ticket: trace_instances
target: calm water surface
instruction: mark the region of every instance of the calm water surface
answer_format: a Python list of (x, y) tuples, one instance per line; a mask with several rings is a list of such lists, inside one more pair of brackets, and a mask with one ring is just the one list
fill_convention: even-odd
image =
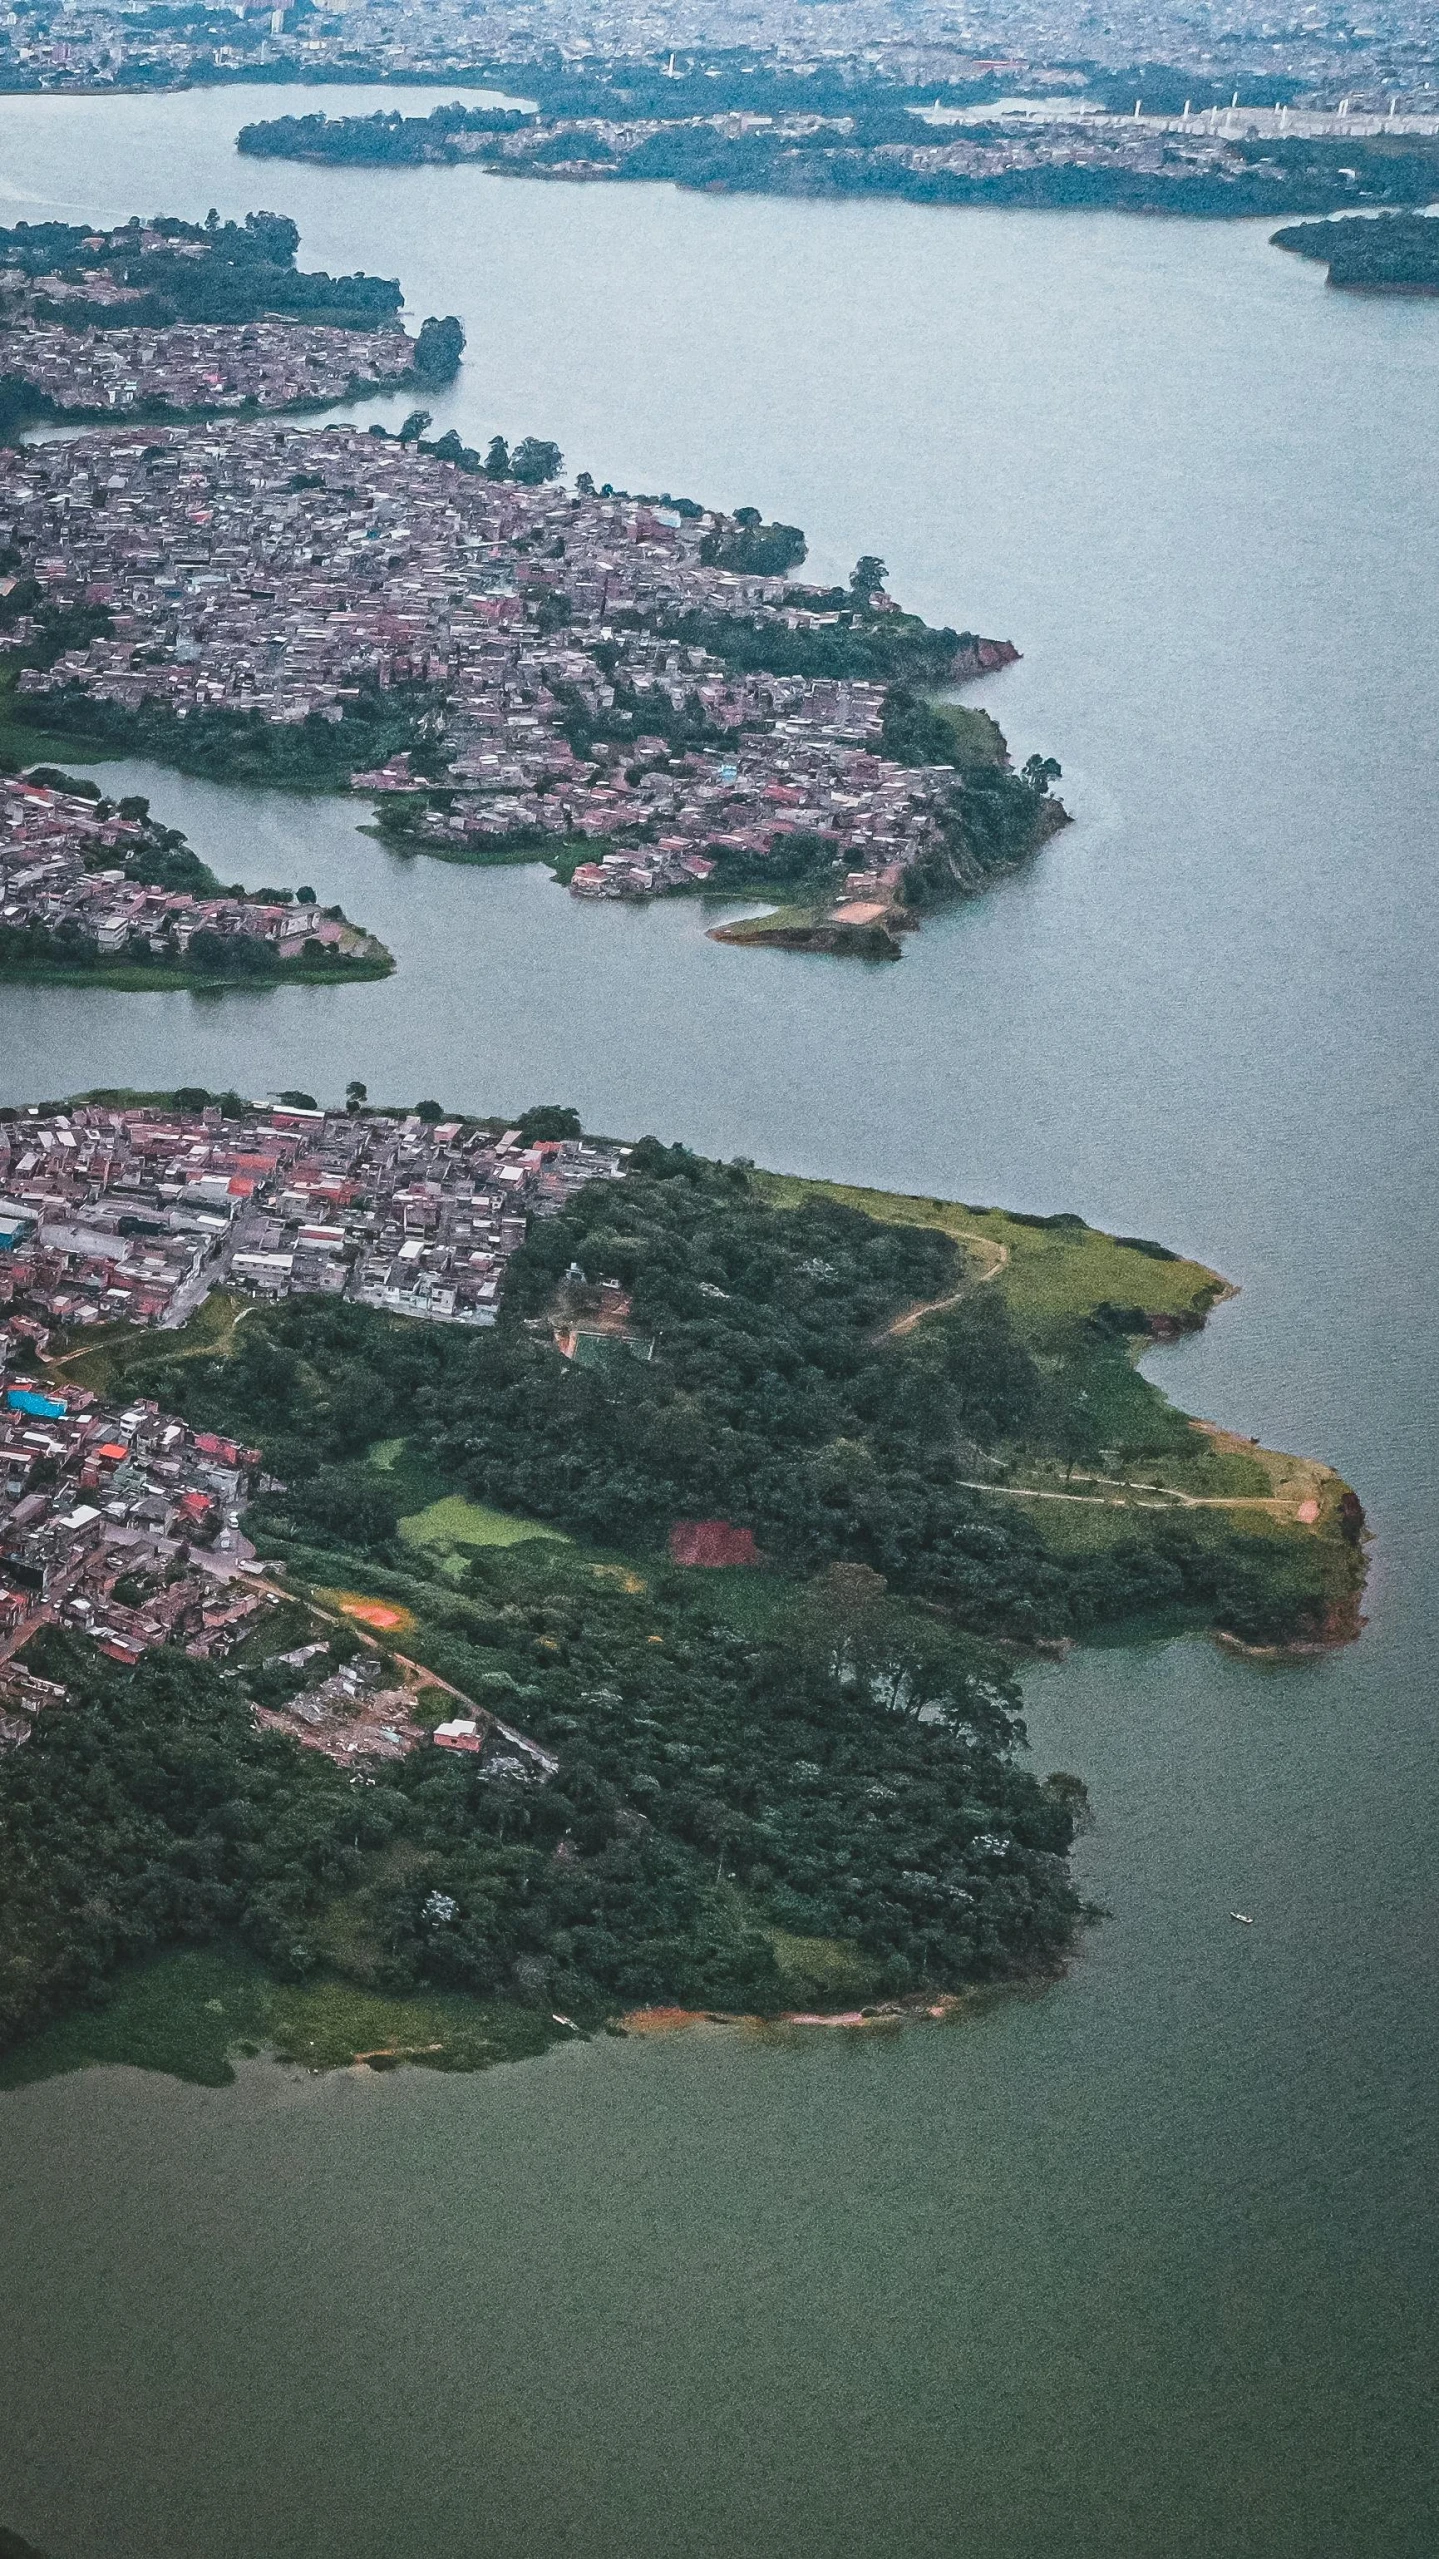
[(1187, 1406), (1330, 1459), (1361, 1488), (1377, 1533), (1369, 1631), (1327, 1662), (1266, 1673), (1193, 1643), (1091, 1652), (1027, 1682), (1039, 1764), (1082, 1769), (1100, 1809), (1082, 1875), (1112, 1914), (1058, 1992), (885, 2047), (604, 2046), (483, 2079), (296, 2080), (257, 2065), (226, 2093), (101, 2071), (0, 2099), (0, 2516), (58, 2559), (561, 2559), (930, 2559), (1427, 2559), (1435, 2545), (1435, 1620), (1435, 916), (1439, 309), (1335, 298), (1252, 228), (753, 202), (490, 181), (471, 172), (329, 173), (237, 161), (235, 125), (292, 102), (250, 95), (0, 104), (0, 182), (15, 216), (288, 208), (314, 262), (400, 272), (414, 312), (458, 310), (471, 348), (439, 423), (551, 435), (600, 478), (770, 509), (806, 526), (821, 574), (878, 549), (900, 594), (933, 616), (1015, 637), (1026, 658), (983, 694), (1018, 746), (1057, 752), (1077, 821), (1024, 880), (927, 930), (889, 970), (719, 949), (698, 907), (586, 913), (532, 869), (480, 874), (398, 859), (355, 831), (356, 811), (122, 768), (228, 877), (309, 880), (385, 935), (402, 966), (383, 987), (200, 1000), (0, 991), (0, 1094), (16, 1099), (100, 1081), (425, 1094), (491, 1108), (564, 1097), (598, 1124), (843, 1177), (1086, 1215), (1195, 1250), (1243, 1284), (1242, 1298), (1154, 1371)]

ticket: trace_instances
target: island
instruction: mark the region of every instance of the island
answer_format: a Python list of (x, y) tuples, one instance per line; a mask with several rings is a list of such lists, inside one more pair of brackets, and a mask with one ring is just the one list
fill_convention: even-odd
[(454, 378), (465, 338), (457, 318), (428, 318), (412, 340), (398, 316), (403, 297), (399, 283), (358, 273), (344, 278), (296, 269), (299, 229), (283, 215), (253, 212), (241, 223), (195, 225), (167, 215), (96, 230), (70, 223), (22, 223), (0, 233), (0, 438), (37, 423), (199, 417), (215, 414), (307, 411), (378, 392), (437, 389)]
[(1351, 217), (1287, 227), (1272, 234), (1272, 244), (1302, 257), (1327, 263), (1330, 287), (1355, 292), (1426, 295), (1439, 294), (1439, 223), (1431, 216), (1417, 213)]
[(511, 70), (505, 85), (535, 102), (526, 110), (447, 104), (422, 117), (381, 110), (367, 116), (288, 115), (245, 125), (236, 146), (246, 156), (348, 166), (479, 166), (494, 173), (541, 180), (606, 184), (663, 181), (702, 191), (761, 193), (824, 200), (855, 196), (934, 205), (1151, 212), (1217, 219), (1327, 212), (1354, 204), (1421, 206), (1439, 190), (1439, 145), (1432, 134), (1288, 133), (1278, 111), (1239, 128), (1219, 115), (1208, 80), (1181, 82), (1155, 64), (1138, 75), (1154, 106), (1110, 75), (1099, 111), (1077, 115), (1067, 87), (1052, 91), (1053, 112), (980, 120), (964, 110), (986, 90), (966, 85), (946, 112), (934, 92), (821, 72), (767, 75), (696, 62), (678, 77), (642, 64), (597, 66), (587, 74), (541, 64)]
[(400, 850), (470, 863), (544, 859), (578, 899), (690, 894), (782, 899), (773, 937), (890, 957), (923, 911), (977, 891), (1030, 858), (1064, 822), (1055, 759), (1035, 754), (1015, 773), (994, 719), (953, 699), (956, 689), (1013, 661), (1014, 644), (924, 623), (891, 599), (883, 560), (863, 554), (843, 586), (801, 583), (805, 535), (747, 505), (728, 513), (667, 492), (632, 495), (581, 471), (570, 491), (552, 440), (495, 437), (483, 456), (417, 412), (400, 429), (117, 428), (0, 455), (0, 744), (24, 731), (89, 760), (122, 750), (212, 777), (365, 794), (384, 839)]
[[(10, 2080), (105, 2054), (222, 2080), (247, 2048), (306, 2062), (467, 2068), (676, 2012), (873, 2026), (950, 2014), (988, 1985), (1045, 1979), (1065, 1964), (1084, 1916), (1067, 1863), (1084, 1787), (1026, 1766), (1018, 1679), (1025, 1660), (1095, 1634), (1192, 1629), (1266, 1656), (1352, 1639), (1361, 1622), (1363, 1510), (1335, 1474), (1182, 1415), (1137, 1371), (1136, 1353), (1200, 1325), (1228, 1292), (1219, 1276), (1147, 1239), (1104, 1236), (1078, 1219), (896, 1196), (713, 1163), (668, 1143), (589, 1138), (554, 1104), (503, 1121), (372, 1107), (357, 1084), (339, 1109), (302, 1097), (93, 1095), (0, 1120), (0, 1877), (0, 2031)], [(126, 1226), (169, 1253), (203, 1212), (195, 1257), (156, 1315)], [(108, 1258), (117, 1293), (86, 1296), (86, 1256)], [(494, 1284), (483, 1306), (462, 1292), (478, 1258)]]
[(96, 783), (38, 764), (25, 773), (0, 774), (0, 982), (30, 982), (150, 992), (182, 988), (349, 983), (387, 976), (395, 963), (382, 943), (348, 921), (339, 906), (320, 907), (313, 889), (223, 887), (178, 831), (159, 824), (142, 795), (107, 801)]

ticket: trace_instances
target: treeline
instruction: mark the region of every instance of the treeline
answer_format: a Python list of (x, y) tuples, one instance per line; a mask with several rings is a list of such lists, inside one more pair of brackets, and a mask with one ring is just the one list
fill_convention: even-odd
[[(691, 188), (831, 197), (870, 195), (928, 204), (1162, 211), (1214, 218), (1326, 212), (1350, 203), (1423, 205), (1439, 187), (1439, 152), (1422, 140), (1233, 139), (1222, 169), (1198, 169), (1177, 157), (1162, 171), (1058, 163), (979, 174), (917, 168), (885, 155), (882, 147), (931, 139), (897, 92), (844, 88), (834, 105), (816, 106), (817, 92), (790, 102), (808, 111), (849, 116), (851, 133), (754, 131), (732, 137), (689, 119), (718, 113), (724, 101), (707, 78), (672, 85), (657, 76), (653, 84), (573, 83), (540, 98), (546, 117), (665, 118), (660, 129), (618, 148), (596, 133), (534, 129), (534, 139), (522, 153), (498, 150), (499, 141), (530, 129), (531, 119), (450, 105), (428, 118), (287, 118), (245, 127), (239, 148), (259, 156), (337, 159), (350, 162), (454, 162), (464, 134), (496, 144), (478, 157), (513, 174), (587, 160), (621, 180), (665, 181)], [(965, 137), (979, 144), (1010, 141), (1005, 127), (974, 125)]]
[(152, 759), (206, 779), (256, 782), (296, 790), (345, 789), (352, 771), (380, 765), (404, 748), (422, 773), (432, 764), (438, 780), (445, 770), (445, 754), (430, 734), (435, 697), (421, 686), (362, 693), (334, 723), (313, 712), (297, 723), (268, 721), (262, 714), (201, 705), (182, 720), (155, 701), (126, 706), (99, 698), (76, 683), (44, 696), (34, 704), (34, 716), (57, 736)]
[(730, 525), (702, 537), (699, 555), (702, 563), (739, 574), (778, 578), (803, 562), (808, 549), (802, 529), (777, 522), (765, 524), (756, 508), (738, 507)]
[[(703, 647), (735, 671), (841, 680), (941, 685), (951, 677), (956, 656), (977, 644), (976, 635), (928, 625), (916, 617), (897, 611), (876, 615), (866, 614), (849, 591), (840, 589), (818, 600), (805, 598), (806, 608), (839, 610), (842, 618), (835, 624), (819, 628), (791, 627), (782, 620), (690, 612), (661, 614), (652, 627), (681, 646)], [(611, 616), (614, 626), (623, 627), (624, 616)]]
[(131, 986), (137, 975), (153, 977), (160, 987), (178, 978), (197, 984), (248, 984), (254, 986), (316, 980), (368, 979), (391, 972), (392, 959), (346, 953), (315, 938), (307, 938), (298, 954), (282, 959), (273, 945), (250, 934), (224, 934), (205, 928), (192, 935), (184, 951), (168, 941), (157, 951), (145, 935), (130, 935), (121, 947), (103, 951), (76, 927), (63, 923), (53, 927), (35, 918), (23, 924), (0, 924), (0, 979), (15, 982), (92, 977), (98, 985), (120, 976)]
[(1289, 227), (1275, 232), (1272, 244), (1308, 259), (1328, 262), (1328, 283), (1344, 289), (1402, 292), (1439, 293), (1439, 222), (1427, 215), (1392, 214), (1378, 217), (1359, 217)]
[(461, 134), (507, 135), (518, 131), (534, 120), (520, 111), (467, 109), (456, 104), (437, 108), (427, 118), (403, 117), (397, 110), (379, 111), (368, 117), (286, 116), (243, 126), (237, 137), (236, 150), (248, 156), (318, 161), (334, 165), (428, 165), (439, 159), (456, 159), (455, 138)]

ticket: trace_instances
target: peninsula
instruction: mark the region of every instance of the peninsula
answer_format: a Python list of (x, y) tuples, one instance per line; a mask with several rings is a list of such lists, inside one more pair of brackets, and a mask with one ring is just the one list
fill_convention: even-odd
[(24, 223), (0, 232), (0, 436), (11, 439), (27, 424), (313, 410), (369, 393), (438, 388), (455, 376), (465, 341), (458, 319), (427, 319), (413, 340), (398, 317), (402, 296), (399, 283), (357, 273), (344, 279), (296, 269), (299, 229), (282, 215), (258, 213), (221, 225), (213, 214), (203, 227), (163, 215), (98, 231), (67, 223)]
[(0, 679), (11, 713), (93, 758), (122, 747), (211, 777), (363, 792), (396, 847), (458, 861), (547, 860), (578, 898), (643, 897), (674, 891), (782, 897), (788, 937), (892, 955), (896, 928), (1018, 866), (1062, 823), (1055, 760), (1035, 755), (1015, 774), (994, 720), (946, 697), (1015, 657), (1013, 644), (928, 626), (892, 602), (883, 561), (864, 555), (842, 587), (801, 584), (804, 534), (747, 506), (728, 514), (667, 493), (634, 497), (582, 474), (567, 492), (557, 445), (532, 436), (477, 454), (452, 433), (430, 440), (420, 412), (397, 436), (336, 426), (315, 432), (230, 423), (202, 431), (115, 429), (0, 454), (0, 558), (13, 574), (0, 606)]
[(38, 765), (25, 774), (0, 776), (0, 982), (34, 982), (146, 992), (302, 983), (332, 985), (387, 976), (395, 963), (384, 945), (347, 921), (340, 906), (319, 907), (313, 889), (224, 887), (178, 832), (155, 821), (144, 797), (107, 801), (95, 783)]
[[(480, 2064), (660, 2003), (772, 2016), (837, 2006), (899, 2014), (1062, 1964), (1082, 1915), (1065, 1862), (1084, 1789), (1024, 1766), (1016, 1671), (1032, 1649), (1138, 1624), (1216, 1629), (1249, 1648), (1323, 1644), (1355, 1634), (1364, 1575), (1359, 1502), (1332, 1473), (1189, 1421), (1137, 1373), (1135, 1351), (1205, 1321), (1224, 1283), (1148, 1240), (1105, 1237), (1079, 1221), (868, 1193), (709, 1163), (676, 1146), (583, 1139), (573, 1113), (546, 1106), (503, 1124), (370, 1109), (356, 1086), (342, 1112), (301, 1097), (107, 1096), (10, 1115), (0, 1127), (0, 1280), (12, 1277), (0, 1393), (0, 2024), (20, 2073), (99, 2049), (121, 2058), (127, 2015), (149, 2059), (223, 2076), (237, 2026), (295, 2058)], [(122, 1198), (131, 1226), (203, 1204), (198, 1263), (157, 1332), (138, 1270), (113, 1302), (40, 1267), (81, 1228), (100, 1238)], [(193, 2029), (129, 1965), (188, 1944), (226, 1968), (227, 2036), (195, 2062)], [(477, 1322), (456, 1282), (478, 1252), (497, 1282)], [(109, 1982), (116, 2009), (24, 2041)], [(239, 1248), (242, 1219), (276, 1229), (274, 1250)]]
[(1305, 258), (1327, 263), (1329, 286), (1353, 292), (1428, 295), (1439, 294), (1439, 222), (1429, 215), (1417, 213), (1341, 219), (1286, 227), (1273, 234), (1273, 244)]
[(853, 196), (944, 206), (1160, 212), (1214, 219), (1328, 212), (1351, 204), (1422, 205), (1439, 189), (1439, 141), (1434, 134), (1289, 133), (1279, 113), (1259, 119), (1262, 130), (1237, 131), (1214, 110), (1141, 116), (1142, 98), (1125, 98), (1124, 111), (1077, 114), (1067, 97), (1046, 118), (1031, 111), (987, 122), (958, 111), (931, 113), (927, 96), (812, 78), (770, 81), (754, 103), (722, 101), (725, 83), (702, 71), (673, 82), (659, 73), (532, 80), (533, 111), (447, 104), (420, 118), (383, 110), (366, 117), (286, 116), (245, 125), (236, 146), (246, 156), (336, 165), (429, 166), (469, 163), (504, 176), (604, 184), (665, 181), (687, 188), (828, 200)]

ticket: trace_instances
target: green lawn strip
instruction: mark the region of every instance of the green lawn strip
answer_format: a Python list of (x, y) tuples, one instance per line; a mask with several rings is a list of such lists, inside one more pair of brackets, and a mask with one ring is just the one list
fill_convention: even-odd
[(791, 2007), (821, 2011), (857, 2007), (879, 1996), (879, 1965), (867, 1959), (859, 1948), (831, 1938), (798, 1936), (771, 1927), (767, 1931), (779, 1966), (785, 1999)]
[(368, 1453), (366, 1464), (384, 1476), (400, 1505), (399, 1535), (406, 1548), (424, 1550), (443, 1560), (468, 1550), (511, 1546), (533, 1538), (569, 1543), (559, 1529), (472, 1500), (445, 1484), (437, 1470), (402, 1437), (376, 1443)]
[(383, 979), (394, 973), (396, 964), (388, 952), (384, 957), (362, 958), (345, 955), (337, 962), (280, 962), (274, 970), (231, 979), (203, 970), (165, 964), (109, 963), (99, 959), (93, 966), (0, 964), (0, 983), (113, 991), (158, 993), (181, 992), (215, 997), (234, 992), (265, 993), (291, 986), (340, 986)]
[(781, 906), (771, 908), (762, 915), (733, 921), (714, 928), (714, 936), (734, 943), (761, 942), (778, 932), (812, 930), (824, 920), (828, 909), (818, 906)]
[(1007, 745), (1003, 732), (991, 714), (979, 708), (940, 698), (930, 700), (930, 708), (949, 730), (952, 738), (952, 760), (960, 771), (982, 766), (1003, 767), (1007, 761)]
[(514, 2002), (489, 2002), (441, 1990), (396, 1996), (324, 1974), (300, 1983), (278, 1981), (239, 1945), (222, 1943), (176, 1950), (121, 1971), (102, 2006), (78, 2010), (45, 2028), (0, 2060), (0, 2089), (11, 2089), (89, 2066), (126, 2064), (214, 2088), (233, 2082), (235, 2060), (262, 2054), (316, 2071), (349, 2066), (362, 2056), (379, 2068), (408, 2062), (439, 2069), (471, 2070), (539, 2054), (567, 2033), (545, 2015)]

